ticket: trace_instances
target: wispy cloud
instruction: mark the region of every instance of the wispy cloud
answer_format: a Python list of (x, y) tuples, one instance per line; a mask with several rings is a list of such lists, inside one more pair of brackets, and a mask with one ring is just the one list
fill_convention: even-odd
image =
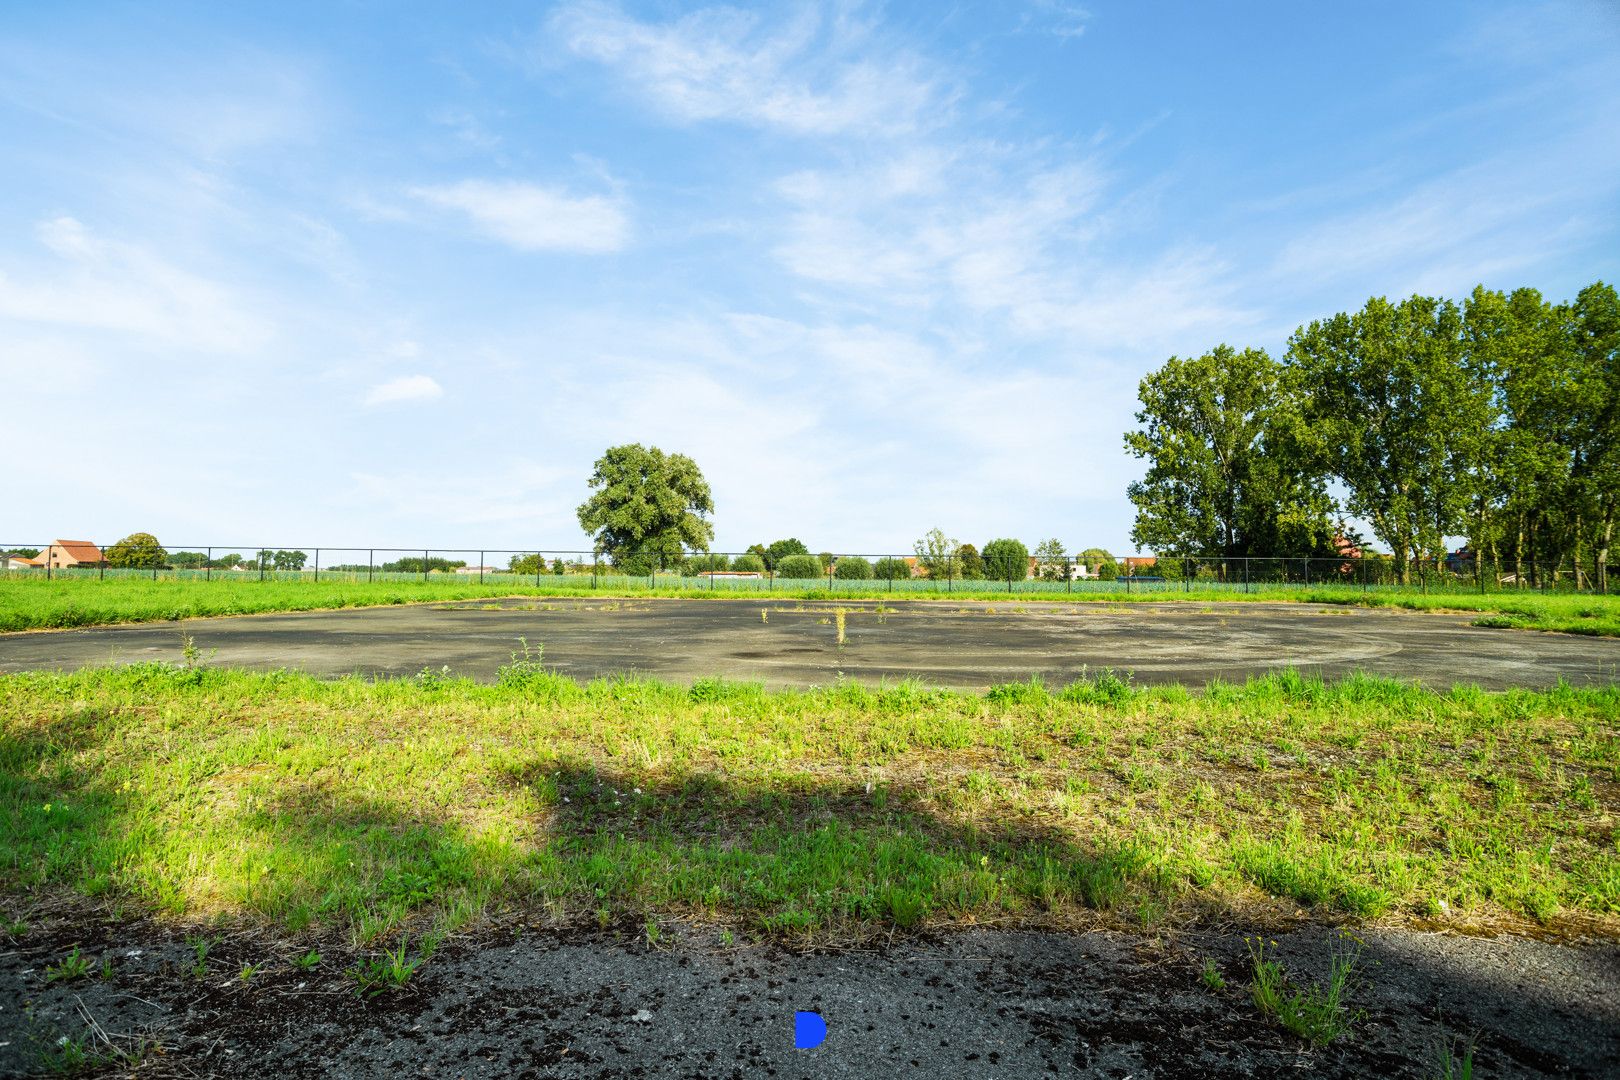
[(1064, 0), (1030, 0), (1020, 22), (1020, 29), (1029, 32), (1042, 33), (1065, 40), (1081, 37), (1093, 17), (1093, 12), (1082, 5)]
[(808, 135), (904, 133), (939, 122), (954, 94), (915, 55), (903, 48), (872, 49), (874, 30), (845, 7), (828, 17), (808, 6), (783, 23), (768, 22), (755, 13), (728, 7), (709, 7), (665, 23), (641, 21), (612, 3), (588, 2), (562, 5), (549, 21), (553, 32), (573, 54), (609, 66), (652, 106), (682, 121), (727, 120)]
[(372, 387), (363, 398), (363, 404), (369, 407), (393, 403), (430, 401), (442, 397), (444, 393), (442, 386), (430, 376), (419, 374), (395, 378)]
[(271, 327), (233, 287), (183, 268), (142, 245), (103, 237), (72, 216), (62, 216), (37, 223), (36, 239), (55, 258), (0, 264), (0, 319), (111, 331), (183, 349), (237, 353), (261, 345), (271, 334)]
[(465, 213), (482, 234), (520, 250), (600, 253), (621, 250), (630, 240), (630, 221), (618, 197), (570, 195), (557, 189), (511, 181), (466, 180), (453, 184), (412, 188), (409, 194), (432, 205)]

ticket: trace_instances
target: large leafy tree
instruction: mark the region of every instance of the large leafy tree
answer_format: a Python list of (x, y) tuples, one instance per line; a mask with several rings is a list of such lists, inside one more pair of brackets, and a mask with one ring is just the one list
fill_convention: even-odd
[(1301, 419), (1301, 396), (1285, 369), (1261, 349), (1236, 350), (1224, 345), (1196, 358), (1173, 357), (1139, 383), (1141, 429), (1125, 434), (1126, 449), (1149, 463), (1146, 475), (1127, 489), (1138, 511), (1131, 540), (1158, 553), (1181, 555), (1292, 555), (1324, 550), (1330, 542), (1332, 502), (1325, 491), (1320, 461)]
[(1002, 538), (989, 541), (983, 548), (982, 559), (986, 578), (996, 581), (1006, 581), (1025, 580), (1029, 571), (1029, 551), (1023, 543), (1015, 539)]
[(168, 556), (166, 551), (151, 533), (138, 532), (122, 539), (107, 549), (104, 554), (107, 564), (113, 567), (147, 569), (167, 567)]
[(616, 566), (631, 574), (646, 574), (655, 566), (677, 565), (687, 549), (707, 551), (715, 531), (706, 516), (715, 510), (710, 489), (693, 459), (682, 454), (667, 454), (655, 447), (631, 444), (609, 448), (596, 462), (589, 484), (594, 493), (577, 509), (581, 527), (593, 537), (597, 550), (608, 554)]
[(953, 558), (956, 575), (964, 580), (982, 580), (985, 575), (983, 559), (975, 546), (969, 543), (964, 543), (957, 548)]
[(1599, 281), (1581, 290), (1573, 306), (1575, 348), (1579, 363), (1579, 406), (1586, 444), (1576, 479), (1581, 498), (1588, 504), (1599, 588), (1608, 592), (1608, 568), (1620, 506), (1620, 296), (1614, 287)]
[(941, 579), (962, 575), (951, 565), (959, 546), (958, 540), (947, 537), (940, 528), (935, 527), (914, 543), (914, 553), (918, 560), (918, 564), (930, 578)]
[(1447, 300), (1416, 296), (1397, 303), (1374, 297), (1359, 311), (1308, 324), (1291, 336), (1288, 355), (1308, 395), (1307, 420), (1320, 442), (1328, 468), (1348, 491), (1349, 512), (1369, 522), (1377, 536), (1391, 547), (1406, 582), (1412, 555), (1443, 556), (1446, 536), (1461, 533), (1494, 428), (1492, 394), (1474, 353), (1465, 347), (1461, 309)]
[(785, 558), (796, 555), (808, 555), (809, 551), (806, 545), (796, 538), (788, 538), (775, 541), (765, 549), (764, 558), (767, 567), (778, 572), (780, 562)]
[(1033, 553), (1037, 561), (1039, 576), (1046, 580), (1063, 580), (1069, 576), (1067, 554), (1063, 544), (1057, 538), (1050, 538), (1038, 544)]

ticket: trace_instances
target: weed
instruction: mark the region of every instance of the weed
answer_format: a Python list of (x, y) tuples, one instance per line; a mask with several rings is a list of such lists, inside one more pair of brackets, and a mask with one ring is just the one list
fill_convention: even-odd
[(842, 648), (846, 643), (846, 617), (847, 613), (846, 609), (840, 608), (835, 610), (837, 645)]
[[(510, 653), (511, 662), (499, 669), (497, 679), (498, 685), (519, 687), (532, 684), (547, 675), (543, 666), (544, 645), (531, 646), (524, 637), (518, 637), (520, 650)], [(443, 670), (447, 675), (449, 671), (447, 666)]]
[(192, 975), (199, 980), (207, 976), (208, 970), (208, 955), (217, 939), (200, 936), (194, 936), (186, 938), (186, 943), (192, 948), (194, 955), (194, 961), (191, 968)]
[(403, 937), (397, 950), (384, 950), (381, 956), (369, 957), (349, 971), (356, 984), (356, 994), (373, 998), (385, 992), (401, 990), (409, 981), (424, 961), (426, 957), (407, 958), (407, 940)]
[(294, 967), (304, 971), (311, 970), (321, 962), (321, 955), (317, 950), (312, 948), (306, 953), (292, 961)]
[[(1340, 935), (1333, 947), (1329, 980), (1325, 986), (1314, 984), (1302, 989), (1292, 988), (1280, 963), (1266, 958), (1264, 939), (1249, 939), (1249, 949), (1253, 965), (1252, 997), (1261, 1012), (1274, 1018), (1284, 1028), (1315, 1046), (1323, 1046), (1347, 1034), (1361, 1013), (1349, 1009), (1345, 1000), (1353, 989), (1362, 949), (1360, 943), (1347, 935)], [(1345, 947), (1346, 940), (1354, 944)]]
[(260, 970), (260, 966), (249, 963), (244, 963), (241, 968), (238, 975), (239, 980), (245, 984), (250, 983), (253, 978)]
[(79, 947), (75, 946), (59, 964), (49, 965), (45, 968), (45, 976), (47, 983), (73, 981), (88, 975), (92, 969), (92, 961), (82, 953)]
[(768, 610), (765, 608), (761, 608), (760, 611), (762, 624), (768, 624)]
[(644, 925), (644, 931), (645, 937), (649, 946), (655, 948), (657, 947), (663, 935), (662, 929), (656, 921), (651, 920), (647, 920)]
[(1215, 962), (1212, 958), (1206, 958), (1201, 973), (1201, 978), (1205, 986), (1213, 991), (1219, 992), (1226, 990), (1226, 981)]
[(114, 974), (114, 966), (111, 956), (104, 956), (102, 962), (100, 970), (100, 978), (105, 982), (112, 981)]
[(23, 919), (0, 919), (0, 932), (12, 938), (21, 938), (29, 932), (31, 926)]
[(424, 667), (415, 678), (416, 686), (425, 691), (434, 691), (441, 690), (452, 681), (453, 677), (449, 665), (443, 665), (437, 673), (428, 668)]
[(150, 1055), (161, 1053), (163, 1048), (156, 1039), (142, 1035), (112, 1035), (105, 1031), (80, 1001), (76, 1006), (85, 1027), (82, 1035), (61, 1035), (39, 1058), (45, 1072), (55, 1075), (76, 1075), (90, 1070), (109, 1069), (132, 1072), (138, 1070)]
[(194, 667), (199, 664), (201, 657), (201, 651), (196, 645), (194, 637), (182, 629), (180, 635), (183, 667)]
[(1474, 1065), (1474, 1044), (1471, 1039), (1460, 1046), (1460, 1052), (1457, 1044), (1442, 1039), (1435, 1046), (1436, 1067), (1434, 1073), (1435, 1080), (1472, 1080)]

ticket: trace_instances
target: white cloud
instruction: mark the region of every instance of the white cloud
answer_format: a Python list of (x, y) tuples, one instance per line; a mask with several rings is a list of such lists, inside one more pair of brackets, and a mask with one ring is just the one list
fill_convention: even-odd
[(113, 332), (187, 350), (238, 353), (252, 349), (271, 337), (271, 326), (235, 288), (187, 270), (137, 244), (104, 239), (74, 217), (64, 216), (40, 222), (35, 229), (40, 244), (57, 258), (0, 268), (0, 318)]
[(519, 536), (539, 536), (554, 544), (565, 537), (555, 523), (571, 516), (569, 498), (577, 493), (556, 491), (566, 472), (526, 460), (496, 468), (487, 462), (474, 469), (381, 473), (359, 472), (351, 473), (352, 490), (346, 497), (354, 503), (380, 511), (388, 517), (413, 523), (433, 521), (446, 541), (460, 543), (478, 542), (479, 537), (472, 527), (499, 527), (499, 535), (515, 540)]
[(402, 402), (429, 401), (441, 397), (444, 392), (442, 386), (432, 377), (425, 375), (413, 375), (399, 377), (374, 386), (364, 397), (363, 404), (370, 406)]
[(630, 224), (619, 199), (602, 196), (572, 196), (558, 190), (512, 181), (465, 180), (454, 184), (413, 188), (410, 194), (433, 205), (466, 213), (482, 233), (520, 250), (599, 253), (619, 250), (629, 242)]
[(1046, 34), (1065, 40), (1081, 37), (1085, 31), (1093, 13), (1081, 5), (1063, 0), (1031, 0), (1021, 20), (1020, 29)]
[(643, 22), (604, 2), (564, 4), (553, 16), (550, 27), (572, 53), (613, 68), (656, 108), (682, 121), (729, 120), (809, 135), (848, 133), (895, 134), (938, 123), (953, 97), (939, 79), (924, 74), (921, 62), (905, 49), (872, 49), (873, 31), (842, 8), (828, 19), (809, 7), (781, 25), (763, 25), (758, 14), (729, 7), (708, 7), (667, 23)]

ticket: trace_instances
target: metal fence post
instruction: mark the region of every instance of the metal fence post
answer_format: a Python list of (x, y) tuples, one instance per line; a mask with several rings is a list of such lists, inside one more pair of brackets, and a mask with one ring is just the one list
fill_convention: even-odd
[(536, 564), (535, 587), (538, 588), (540, 584), (541, 571), (544, 563), (543, 554), (536, 552)]
[(205, 554), (205, 581), (211, 581), (212, 547), (207, 547)]
[(320, 569), (320, 556), (321, 552), (318, 547), (314, 549), (314, 581), (318, 584)]
[(262, 548), (259, 554), (260, 574), (260, 580), (262, 583), (265, 579), (266, 550)]
[(479, 555), (479, 582), (481, 586), (484, 582), (484, 570), (485, 552), (480, 550)]
[(423, 583), (426, 583), (428, 579), (428, 551), (424, 549), (423, 556), (422, 579)]
[(1249, 568), (1249, 557), (1243, 557), (1244, 589), (1245, 594), (1250, 593), (1250, 588), (1249, 581), (1250, 577)]
[(367, 581), (369, 585), (373, 580), (375, 557), (375, 549), (368, 549), (368, 574)]
[(102, 557), (99, 561), (98, 566), (99, 569), (98, 580), (104, 581), (107, 562), (104, 549), (102, 549)]
[(1309, 559), (1308, 557), (1303, 560), (1304, 566), (1304, 587), (1308, 590), (1310, 586), (1309, 571)]

